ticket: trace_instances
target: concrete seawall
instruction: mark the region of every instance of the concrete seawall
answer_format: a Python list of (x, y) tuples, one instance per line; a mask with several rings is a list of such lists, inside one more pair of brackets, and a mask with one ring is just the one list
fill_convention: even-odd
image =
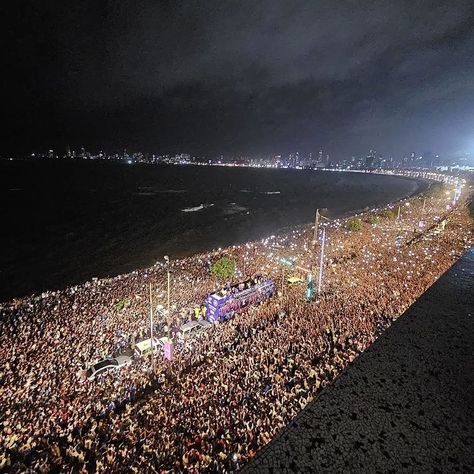
[(426, 292), (364, 353), (345, 370), (331, 386), (326, 387), (314, 401), (243, 469), (241, 473), (346, 472), (365, 472), (369, 471), (390, 472), (474, 472), (474, 247), (467, 253)]

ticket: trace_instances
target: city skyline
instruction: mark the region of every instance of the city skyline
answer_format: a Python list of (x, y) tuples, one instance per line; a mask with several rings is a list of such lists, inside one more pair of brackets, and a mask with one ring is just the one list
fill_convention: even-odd
[[(15, 158), (26, 159), (63, 159), (110, 160), (127, 162), (131, 164), (137, 163), (160, 164), (231, 164), (245, 166), (264, 166), (290, 168), (344, 168), (348, 169), (403, 168), (433, 169), (442, 167), (471, 169), (474, 163), (471, 154), (467, 153), (455, 156), (440, 155), (431, 151), (418, 152), (414, 151), (398, 156), (388, 155), (374, 149), (370, 149), (365, 153), (338, 158), (333, 156), (323, 146), (316, 152), (301, 153), (297, 150), (287, 154), (281, 153), (259, 154), (251, 155), (247, 154), (237, 155), (224, 154), (210, 155), (199, 155), (192, 153), (175, 152), (171, 153), (149, 153), (136, 150), (106, 151), (102, 149), (91, 151), (82, 146), (76, 150), (68, 146), (63, 152), (52, 149), (38, 151)], [(0, 159), (14, 159), (10, 156), (0, 156)]]

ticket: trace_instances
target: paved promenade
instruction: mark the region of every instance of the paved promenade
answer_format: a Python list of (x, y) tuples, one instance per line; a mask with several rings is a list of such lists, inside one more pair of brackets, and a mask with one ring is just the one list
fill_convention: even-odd
[(474, 472), (474, 248), (468, 252), (445, 274), (360, 357), (330, 386), (326, 389), (241, 472), (247, 473), (324, 472)]

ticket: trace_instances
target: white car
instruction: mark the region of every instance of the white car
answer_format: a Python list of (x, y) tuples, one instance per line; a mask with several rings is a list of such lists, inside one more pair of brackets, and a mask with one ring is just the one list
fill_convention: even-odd
[(200, 320), (198, 321), (191, 321), (184, 324), (180, 327), (180, 331), (184, 338), (185, 336), (197, 334), (203, 332), (212, 327), (212, 323), (205, 320)]
[[(151, 338), (136, 343), (135, 348), (135, 354), (139, 356), (145, 355), (151, 352), (152, 350)], [(159, 338), (153, 337), (153, 351), (156, 352), (163, 348), (166, 341), (167, 343), (167, 337), (163, 337)]]
[(104, 359), (98, 362), (92, 366), (87, 370), (86, 375), (87, 379), (91, 381), (95, 379), (95, 377), (106, 372), (110, 370), (117, 370), (131, 363), (131, 358), (127, 356), (119, 356), (109, 359)]

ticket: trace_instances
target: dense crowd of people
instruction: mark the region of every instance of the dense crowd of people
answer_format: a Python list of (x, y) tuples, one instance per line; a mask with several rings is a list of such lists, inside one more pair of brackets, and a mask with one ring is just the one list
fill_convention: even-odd
[[(282, 235), (171, 262), (172, 282), (172, 335), (182, 323), (191, 319), (208, 294), (220, 286), (210, 271), (210, 264), (222, 255), (235, 259), (238, 271), (236, 282), (258, 273), (274, 278), (280, 293), (178, 345), (171, 362), (156, 353), (154, 366), (150, 356), (135, 357), (131, 365), (88, 381), (85, 376), (86, 369), (102, 358), (131, 352), (136, 342), (150, 337), (149, 316), (149, 284), (155, 305), (166, 303), (166, 267), (162, 264), (109, 279), (95, 280), (60, 291), (51, 291), (1, 304), (0, 335), (0, 469), (16, 472), (234, 472), (244, 465), (326, 385), (366, 348), (473, 243), (473, 230), (468, 211), (462, 202), (453, 207), (444, 196), (429, 198), (427, 204), (419, 195), (401, 202), (400, 220), (378, 208), (356, 216), (366, 223), (361, 231), (348, 231), (346, 219), (327, 223), (323, 290), (312, 302), (305, 299), (306, 286), (285, 284), (289, 269), (283, 277), (279, 258), (290, 258), (303, 268), (316, 268), (319, 262), (320, 242), (313, 248), (311, 227), (302, 227)], [(167, 315), (155, 311), (155, 331), (166, 330)], [(444, 217), (448, 223), (443, 232), (426, 232)]]

